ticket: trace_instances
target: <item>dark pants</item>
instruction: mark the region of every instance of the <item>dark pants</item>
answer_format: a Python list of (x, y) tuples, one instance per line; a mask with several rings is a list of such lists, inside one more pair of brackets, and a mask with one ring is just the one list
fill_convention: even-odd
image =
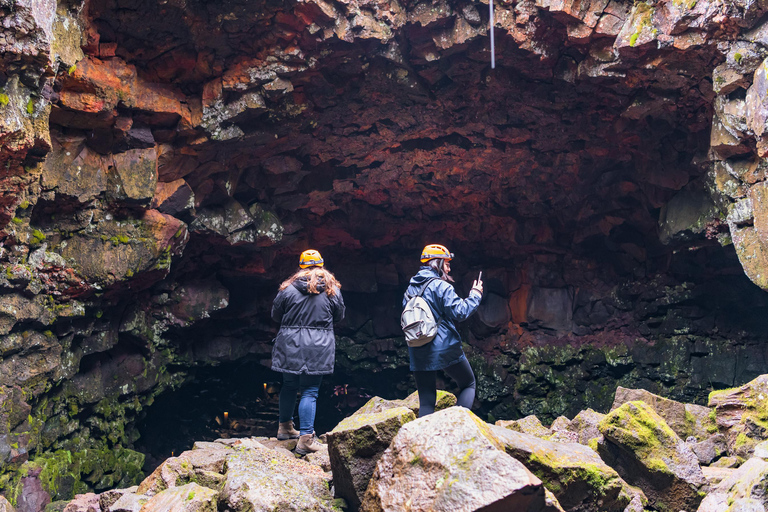
[(301, 390), (301, 398), (299, 404), (298, 413), (300, 422), (299, 430), (302, 435), (314, 433), (314, 423), (316, 412), (316, 402), (323, 375), (314, 375), (283, 373), (283, 385), (280, 392), (279, 401), (279, 422), (283, 423), (292, 420), (297, 398), (297, 392)]
[[(474, 375), (469, 363), (465, 358), (462, 361), (444, 369), (443, 371), (456, 382), (460, 389), (460, 393), (457, 397), (457, 405), (470, 409), (474, 402), (476, 386)], [(436, 385), (437, 371), (413, 371), (418, 391), (420, 407), (419, 412), (419, 418), (435, 412), (435, 408), (437, 395)]]

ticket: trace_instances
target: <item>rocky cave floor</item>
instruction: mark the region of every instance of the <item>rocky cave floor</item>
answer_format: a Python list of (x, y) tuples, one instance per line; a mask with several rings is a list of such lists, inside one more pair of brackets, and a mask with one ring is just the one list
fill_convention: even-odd
[[(303, 456), (293, 453), (297, 440), (279, 441), (271, 437), (246, 436), (194, 442), (194, 448), (167, 459), (136, 487), (77, 495), (74, 500), (49, 503), (45, 512), (188, 512), (297, 510), (316, 511), (423, 511), (608, 512), (765, 512), (768, 499), (764, 491), (768, 472), (768, 412), (764, 396), (768, 391), (768, 374), (739, 387), (710, 393), (709, 407), (673, 401), (640, 389), (618, 388), (610, 411), (606, 415), (587, 408), (571, 419), (561, 416), (545, 428), (536, 416), (487, 424), (465, 408), (455, 407), (456, 396), (440, 390), (435, 414), (418, 419), (418, 397), (415, 393), (400, 401), (374, 397), (320, 438), (324, 441), (319, 451)], [(42, 498), (30, 491), (19, 498), (21, 508)], [(5, 510), (14, 510), (8, 502), (0, 498)]]

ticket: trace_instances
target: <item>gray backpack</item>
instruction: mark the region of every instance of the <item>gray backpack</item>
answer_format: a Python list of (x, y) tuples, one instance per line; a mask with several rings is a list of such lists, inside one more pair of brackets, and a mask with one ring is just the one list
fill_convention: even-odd
[(406, 293), (408, 300), (401, 315), (401, 326), (403, 330), (407, 344), (411, 347), (420, 347), (432, 341), (435, 337), (437, 333), (439, 322), (435, 317), (429, 305), (422, 296), (428, 285), (434, 280), (439, 278), (432, 278), (423, 285), (416, 295), (412, 296)]

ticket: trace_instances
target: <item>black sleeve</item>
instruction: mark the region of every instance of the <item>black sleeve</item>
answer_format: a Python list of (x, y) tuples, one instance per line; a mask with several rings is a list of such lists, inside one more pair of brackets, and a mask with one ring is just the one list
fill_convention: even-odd
[(331, 302), (333, 306), (333, 314), (334, 322), (337, 323), (344, 319), (345, 315), (345, 306), (341, 291), (337, 289), (335, 294), (332, 299)]
[(274, 299), (271, 313), (272, 319), (276, 322), (281, 323), (283, 316), (285, 312), (284, 306), (285, 300), (285, 290), (278, 291), (278, 293), (275, 299)]

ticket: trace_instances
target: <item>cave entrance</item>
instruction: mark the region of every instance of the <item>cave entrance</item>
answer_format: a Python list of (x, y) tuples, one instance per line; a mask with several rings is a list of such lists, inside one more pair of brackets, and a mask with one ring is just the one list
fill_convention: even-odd
[[(278, 399), (283, 376), (254, 360), (239, 360), (214, 366), (201, 367), (194, 370), (184, 384), (177, 389), (163, 393), (144, 412), (136, 427), (141, 436), (135, 444), (136, 449), (147, 455), (144, 470), (150, 472), (166, 458), (192, 448), (195, 441), (212, 441), (219, 438), (260, 437), (274, 437), (277, 431), (278, 417)], [(371, 379), (362, 373), (339, 371), (324, 377), (318, 398), (315, 426), (318, 435), (332, 430), (338, 422), (358, 409), (373, 395), (391, 399), (402, 398), (404, 392), (413, 392), (413, 384), (409, 373), (404, 369), (379, 372), (376, 379)]]

